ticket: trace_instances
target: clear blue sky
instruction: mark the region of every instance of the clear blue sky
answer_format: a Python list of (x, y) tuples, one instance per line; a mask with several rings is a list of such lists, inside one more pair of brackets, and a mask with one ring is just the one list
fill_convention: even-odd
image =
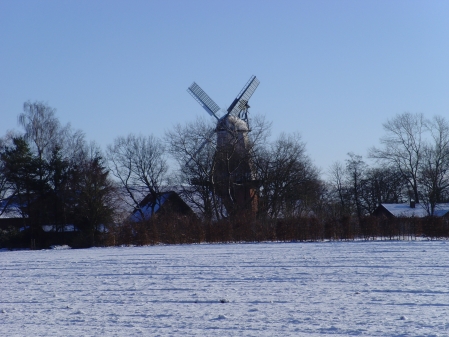
[(273, 123), (273, 138), (283, 132), (299, 132), (307, 144), (307, 150), (314, 163), (325, 172), (333, 162), (345, 160), (347, 151), (366, 156), (369, 147), (377, 144), (383, 133), (381, 123), (401, 112), (421, 112), (430, 117), (437, 115), (449, 116), (449, 1), (278, 1), (268, 0), (246, 1), (177, 0), (153, 1), (45, 1), (1, 0), (0, 8), (0, 136), (10, 129), (18, 129), (17, 118), (25, 100), (44, 101), (57, 109), (57, 115), (63, 124), (70, 122), (74, 128), (84, 130), (88, 140), (95, 140), (104, 148), (117, 136), (131, 133), (160, 136), (174, 124), (187, 122), (206, 114), (185, 90), (195, 80), (223, 109), (228, 106), (253, 73), (261, 82), (251, 100), (251, 114), (262, 114)]

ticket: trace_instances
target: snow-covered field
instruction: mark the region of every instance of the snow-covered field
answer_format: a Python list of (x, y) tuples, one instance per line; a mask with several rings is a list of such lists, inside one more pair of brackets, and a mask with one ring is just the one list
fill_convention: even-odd
[(57, 250), (0, 252), (0, 335), (5, 336), (322, 336), (449, 336), (449, 245), (444, 241), (412, 241), (408, 242), (339, 242), (161, 246), (126, 248), (98, 248), (82, 250)]

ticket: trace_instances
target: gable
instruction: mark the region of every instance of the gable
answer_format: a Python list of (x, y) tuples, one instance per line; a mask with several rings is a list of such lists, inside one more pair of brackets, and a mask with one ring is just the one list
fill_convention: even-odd
[[(177, 193), (173, 191), (168, 191), (170, 192), (161, 193), (155, 198), (150, 194), (143, 199), (139, 205), (140, 209), (135, 209), (132, 213), (129, 218), (130, 221), (136, 222), (150, 219), (153, 214), (166, 213), (174, 213), (186, 215), (189, 214), (193, 214), (192, 210), (183, 200)], [(143, 214), (143, 220), (142, 217), (142, 212)]]

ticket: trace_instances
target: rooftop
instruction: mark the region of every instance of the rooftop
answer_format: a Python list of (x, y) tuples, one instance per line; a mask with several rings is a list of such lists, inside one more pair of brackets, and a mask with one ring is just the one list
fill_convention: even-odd
[[(388, 210), (391, 214), (397, 217), (424, 217), (428, 215), (427, 208), (427, 204), (421, 204), (417, 203), (413, 209), (408, 202), (403, 204), (381, 204), (384, 208)], [(434, 215), (440, 217), (444, 215), (449, 212), (449, 203), (441, 203), (436, 205)]]

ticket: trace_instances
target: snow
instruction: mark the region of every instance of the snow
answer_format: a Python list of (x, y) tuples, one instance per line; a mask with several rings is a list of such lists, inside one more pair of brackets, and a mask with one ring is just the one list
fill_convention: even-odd
[(50, 246), (50, 249), (60, 250), (65, 249), (71, 249), (71, 247), (67, 245), (54, 245)]
[(0, 251), (0, 330), (4, 336), (269, 336), (446, 336), (449, 332), (449, 291), (447, 281), (449, 277), (449, 246), (446, 241), (373, 241), (367, 242), (282, 243), (195, 245), (100, 248), (80, 250)]

